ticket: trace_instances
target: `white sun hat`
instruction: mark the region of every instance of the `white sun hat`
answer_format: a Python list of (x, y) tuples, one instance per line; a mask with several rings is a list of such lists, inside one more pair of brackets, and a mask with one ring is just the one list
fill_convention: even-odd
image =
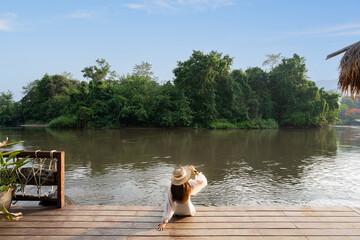
[(171, 184), (178, 186), (183, 184), (189, 180), (191, 175), (191, 171), (190, 171), (188, 166), (181, 166), (176, 168), (175, 169), (171, 177)]

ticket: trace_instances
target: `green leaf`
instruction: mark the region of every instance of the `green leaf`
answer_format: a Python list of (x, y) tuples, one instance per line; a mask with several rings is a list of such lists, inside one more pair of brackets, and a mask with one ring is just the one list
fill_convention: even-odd
[(16, 169), (19, 168), (24, 165), (30, 162), (31, 160), (26, 161), (26, 159), (30, 156), (28, 156), (24, 158), (17, 162), (16, 163), (15, 169), (16, 167)]
[[(5, 215), (2, 217), (6, 220), (11, 221), (15, 220), (13, 216), (9, 215), (11, 216), (7, 215)], [(5, 207), (4, 208), (4, 204), (2, 207), (2, 211), (6, 214), (10, 214), (9, 213)]]
[(7, 209), (5, 207), (3, 202), (2, 210), (3, 212), (8, 214), (9, 213)]
[(3, 165), (6, 167), (7, 166), (14, 165), (18, 162), (10, 162)]
[(3, 156), (7, 156), (12, 154), (16, 152), (18, 154), (20, 152), (25, 151), (23, 150), (16, 150), (16, 151), (2, 152), (0, 152), (0, 155)]
[(18, 150), (16, 151), (11, 153), (8, 158), (12, 159), (13, 158), (17, 156), (21, 151), (24, 151), (22, 150)]

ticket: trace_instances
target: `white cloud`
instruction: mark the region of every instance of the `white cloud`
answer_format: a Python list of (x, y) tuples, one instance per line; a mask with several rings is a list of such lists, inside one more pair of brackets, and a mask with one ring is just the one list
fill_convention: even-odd
[(232, 5), (234, 4), (233, 1), (229, 0), (178, 0), (178, 3), (183, 5), (187, 5), (191, 7), (195, 7), (198, 8), (200, 7), (205, 9), (208, 8), (215, 8)]
[(125, 6), (129, 7), (131, 9), (142, 9), (146, 6), (145, 5), (141, 4), (125, 4)]
[(154, 1), (154, 3), (157, 7), (165, 9), (170, 9), (174, 10), (178, 9), (176, 8), (174, 3), (173, 1), (163, 0), (158, 0)]
[(360, 31), (360, 24), (345, 24), (341, 25), (337, 25), (323, 28), (308, 30), (306, 31), (294, 32), (289, 35), (304, 35), (323, 36), (346, 36), (344, 35), (350, 36), (354, 36), (359, 35)]
[(0, 14), (0, 31), (5, 31), (9, 32), (14, 30), (14, 26), (16, 18), (17, 18), (17, 14), (16, 13), (8, 12), (9, 13)]
[(13, 30), (11, 26), (11, 25), (8, 20), (4, 19), (0, 19), (0, 31), (11, 31)]
[(86, 10), (80, 10), (78, 11), (77, 11), (73, 13), (66, 15), (67, 18), (81, 19), (84, 18), (91, 18), (94, 14), (94, 12)]
[(16, 19), (17, 18), (17, 14), (15, 13), (9, 12), (2, 15), (2, 16), (9, 19)]
[(136, 3), (132, 3), (123, 5), (131, 9), (137, 10), (141, 10), (145, 11), (149, 13), (169, 11), (172, 12), (185, 11), (189, 10), (196, 11), (200, 10), (203, 11), (210, 9), (213, 9), (226, 6), (233, 5), (233, 0), (176, 0), (178, 1), (172, 0), (140, 0)]
[(346, 32), (338, 33), (333, 34), (333, 36), (360, 36), (360, 29), (355, 31), (350, 31)]

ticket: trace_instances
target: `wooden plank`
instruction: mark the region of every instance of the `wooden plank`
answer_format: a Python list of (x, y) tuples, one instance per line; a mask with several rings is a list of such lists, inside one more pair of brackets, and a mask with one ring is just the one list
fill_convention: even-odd
[[(16, 156), (21, 158), (29, 156), (31, 158), (35, 158), (35, 152), (37, 152), (36, 154), (38, 158), (48, 158), (52, 157), (50, 155), (51, 151), (22, 151)], [(62, 151), (53, 151), (53, 157), (59, 159), (61, 158), (61, 155)], [(4, 153), (9, 152), (13, 152), (11, 151), (5, 150), (7, 151), (1, 151)]]
[[(36, 240), (65, 240), (69, 239), (74, 240), (100, 240), (98, 239), (105, 240), (116, 240), (120, 239), (125, 240), (189, 240), (187, 239), (194, 240), (209, 240), (207, 239), (216, 240), (308, 240), (308, 238), (301, 236), (288, 236), (284, 237), (280, 236), (272, 237), (274, 236), (188, 236), (184, 237), (180, 236), (172, 237), (174, 236), (148, 236), (144, 237), (140, 236), (131, 236), (123, 237), (119, 238), (118, 236), (71, 236), (20, 236), (4, 235), (4, 239), (8, 238), (12, 240), (29, 240), (27, 239)], [(344, 239), (338, 239), (341, 240), (346, 240)]]
[[(163, 212), (153, 211), (106, 211), (98, 210), (100, 211), (84, 210), (86, 211), (80, 210), (67, 211), (49, 210), (45, 211), (29, 210), (19, 210), (25, 215), (40, 216), (44, 215), (51, 216), (55, 215), (64, 216), (72, 216), (76, 215), (79, 216), (147, 216), (162, 217)], [(268, 211), (262, 212), (259, 211), (255, 212), (220, 212), (222, 213), (216, 212), (197, 212), (195, 215), (198, 217), (227, 217), (250, 216), (285, 216), (284, 212), (278, 211)], [(351, 213), (353, 212), (348, 212)]]
[(250, 217), (253, 222), (360, 222), (360, 217)]
[[(271, 216), (278, 216), (299, 217), (303, 216), (324, 217), (360, 217), (360, 215), (355, 212), (342, 212), (338, 211), (334, 212), (296, 212), (268, 211), (256, 211), (246, 212), (242, 211), (236, 212), (212, 212), (208, 211), (206, 212), (196, 212), (195, 216), (220, 217), (252, 216), (262, 216), (266, 217)], [(65, 215), (93, 216), (97, 215), (98, 216), (102, 215), (103, 216), (156, 216), (161, 217), (163, 213), (158, 211), (128, 210), (115, 211), (107, 210), (74, 210), (60, 211), (56, 209), (46, 210), (41, 211), (36, 209), (18, 209), (15, 211), (21, 211), (25, 215), (31, 215), (35, 216), (46, 215), (60, 215), (67, 216)]]
[(306, 238), (309, 240), (359, 240), (359, 237), (357, 236), (310, 236)]
[(72, 236), (77, 235), (100, 236), (126, 236), (130, 235), (141, 236), (265, 236), (311, 236), (358, 236), (360, 239), (360, 229), (169, 229), (166, 231), (158, 231), (155, 229), (128, 229), (106, 228), (95, 228), (91, 229), (85, 228), (43, 228), (39, 227), (37, 228), (29, 228), (25, 229), (21, 228), (11, 228), (6, 231), (0, 231), (0, 235), (14, 235), (18, 236), (22, 235), (33, 236)]
[(155, 240), (153, 239), (166, 240), (170, 239), (172, 240), (176, 239), (177, 240), (185, 240), (189, 239), (204, 240), (210, 239), (223, 240), (309, 240), (305, 237), (301, 236), (288, 236), (284, 237), (280, 236), (272, 237), (274, 236), (203, 236), (191, 236), (181, 237), (183, 236), (177, 237), (171, 237), (161, 236), (153, 237), (149, 236), (145, 237), (137, 236), (130, 236), (126, 239), (129, 240)]
[(57, 200), (57, 198), (46, 196), (36, 196), (24, 195), (26, 196), (19, 195), (15, 195), (17, 196), (13, 197), (13, 200), (26, 201), (24, 200), (29, 201), (47, 201), (54, 202), (52, 201), (56, 202)]
[(328, 223), (307, 223), (302, 222), (298, 223), (292, 223), (298, 228), (309, 228), (307, 229), (316, 228), (320, 229), (323, 228), (328, 228), (326, 229), (335, 228), (341, 228), (345, 229), (352, 228), (360, 228), (360, 223), (343, 223), (339, 222), (333, 223), (332, 222)]
[(83, 228), (40, 228), (29, 228), (25, 229), (19, 228), (11, 228), (6, 231), (6, 233), (0, 232), (0, 236), (4, 234), (10, 235), (45, 236), (51, 235), (54, 236), (72, 236), (76, 235), (111, 236), (126, 236), (130, 235), (143, 236), (176, 236), (174, 235), (183, 236), (206, 236), (210, 235), (217, 236), (229, 236), (236, 235), (234, 236), (249, 235), (256, 236), (261, 235), (257, 229), (230, 229), (232, 230), (224, 229), (169, 229), (166, 231), (158, 231), (154, 228), (155, 229), (120, 229), (98, 228), (91, 229)]
[(263, 235), (273, 235), (275, 236), (288, 235), (292, 236), (296, 235), (305, 236), (317, 236), (315, 235), (324, 236), (334, 236), (338, 235), (343, 236), (359, 236), (359, 240), (360, 238), (360, 229), (258, 229), (262, 236)]
[[(360, 223), (360, 217), (250, 217), (246, 216), (242, 217), (199, 217), (195, 216), (193, 217), (175, 217), (170, 221), (177, 222), (189, 222), (193, 223), (200, 222), (262, 222), (355, 222)], [(121, 222), (129, 221), (140, 222), (152, 222), (156, 223), (161, 221), (161, 217), (143, 216), (75, 216), (37, 216), (27, 215), (22, 218), (22, 221), (56, 221), (54, 222), (63, 221), (98, 221)]]
[[(70, 205), (65, 207), (67, 208), (61, 209), (65, 211), (72, 210), (80, 210), (101, 211), (128, 211), (132, 210), (137, 211), (137, 210), (150, 211), (154, 211), (163, 212), (163, 208), (162, 207), (148, 206), (127, 206), (107, 205)], [(22, 206), (18, 205), (19, 209), (38, 209), (42, 207), (40, 206)]]
[[(40, 211), (49, 210), (53, 210), (57, 209), (56, 207), (52, 206), (36, 205), (24, 205), (16, 204), (11, 206), (11, 209), (14, 209), (16, 211), (33, 210)], [(65, 209), (60, 209), (63, 210), (67, 210)]]
[(360, 215), (354, 212), (348, 211), (350, 212), (342, 212), (338, 211), (332, 212), (334, 211), (328, 212), (330, 211), (323, 212), (325, 211), (317, 212), (290, 212), (286, 211), (284, 212), (283, 212), (285, 216), (334, 216), (334, 217), (338, 216), (349, 217), (353, 217), (360, 216)]
[[(161, 217), (141, 216), (137, 217), (133, 216), (126, 217), (128, 216), (33, 216), (29, 215), (24, 217), (20, 220), (29, 222), (30, 221), (49, 222), (70, 221), (93, 221), (100, 222), (104, 221), (113, 222), (125, 222), (129, 221), (138, 222), (150, 222), (157, 223), (161, 222)], [(250, 217), (230, 217), (232, 218), (226, 217), (198, 217), (187, 217), (183, 218), (177, 217), (172, 218), (171, 221), (176, 222), (208, 222), (251, 222)]]
[[(130, 222), (66, 222), (3, 222), (0, 224), (0, 228), (32, 228), (41, 226), (43, 228), (104, 228), (133, 228), (148, 229), (152, 229), (156, 227), (158, 223), (152, 223)], [(239, 229), (246, 228), (297, 228), (293, 223), (230, 223), (181, 223), (177, 222), (175, 223), (170, 223), (167, 225), (167, 229), (205, 229), (209, 228), (213, 229), (218, 228), (230, 229), (235, 228)]]
[(129, 240), (164, 240), (186, 240), (190, 239), (199, 240), (206, 240), (210, 239), (219, 240), (307, 240), (309, 239), (303, 236), (288, 236), (284, 237), (280, 236), (228, 236), (204, 236), (206, 237), (198, 236), (188, 236), (184, 237), (180, 236), (173, 237), (161, 236), (152, 237), (152, 236), (143, 237), (139, 236), (130, 236), (126, 239)]
[(350, 209), (360, 215), (360, 209), (359, 208), (351, 207), (350, 208)]
[[(301, 212), (308, 211), (314, 212), (319, 211), (323, 212), (326, 211), (332, 211), (349, 212), (354, 211), (347, 207), (291, 207), (293, 206), (285, 207), (270, 206), (268, 207), (263, 206), (245, 207), (212, 207), (196, 206), (196, 212), (221, 212), (232, 211), (230, 212), (239, 211), (299, 211)], [(107, 205), (73, 205), (65, 207), (64, 210), (86, 210), (99, 211), (97, 210), (105, 211), (109, 210), (110, 211), (133, 210), (156, 211), (163, 212), (163, 207), (157, 206), (129, 206)], [(34, 208), (36, 209), (43, 208), (42, 206), (21, 206), (19, 205), (14, 207), (31, 209)]]
[(65, 204), (65, 152), (61, 151), (63, 152), (60, 152), (60, 158), (57, 158), (57, 183), (58, 181), (57, 190), (57, 207), (60, 208), (64, 208)]
[[(247, 211), (293, 211), (353, 211), (347, 207), (319, 207), (301, 206), (248, 206), (243, 208)], [(228, 207), (224, 207), (225, 209)]]

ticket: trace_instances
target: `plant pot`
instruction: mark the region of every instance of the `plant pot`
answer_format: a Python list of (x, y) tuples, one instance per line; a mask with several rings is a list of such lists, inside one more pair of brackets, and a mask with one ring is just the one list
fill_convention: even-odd
[(5, 191), (0, 192), (0, 212), (3, 206), (9, 211), (11, 204), (13, 196), (14, 190), (14, 188), (11, 188)]

